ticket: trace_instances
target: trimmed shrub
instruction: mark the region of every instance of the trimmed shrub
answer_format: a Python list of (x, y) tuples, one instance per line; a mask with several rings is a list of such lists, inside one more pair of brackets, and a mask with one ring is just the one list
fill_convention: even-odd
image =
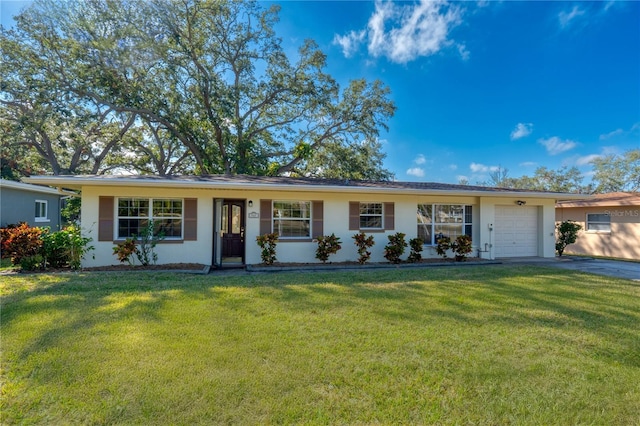
[(436, 253), (444, 258), (447, 258), (447, 251), (452, 248), (451, 247), (451, 241), (450, 237), (439, 234), (441, 235), (437, 236), (436, 237)]
[(118, 243), (113, 249), (113, 253), (118, 259), (122, 263), (126, 262), (130, 265), (134, 265), (135, 261), (133, 256), (137, 253), (136, 241), (132, 238), (127, 238), (124, 242)]
[(454, 253), (455, 253), (455, 257), (456, 261), (464, 261), (469, 253), (471, 253), (472, 249), (472, 238), (466, 235), (461, 235), (456, 238), (456, 240), (452, 243), (451, 247)]
[(407, 260), (412, 263), (419, 262), (422, 258), (421, 253), (423, 250), (424, 241), (420, 238), (414, 238), (409, 240), (410, 253)]
[(276, 247), (278, 240), (278, 233), (267, 233), (256, 237), (257, 243), (261, 249), (261, 258), (262, 262), (266, 265), (272, 265), (276, 260)]
[(582, 229), (581, 225), (571, 220), (567, 220), (560, 223), (556, 225), (557, 237), (555, 246), (558, 256), (562, 256), (567, 245), (572, 244), (576, 242), (578, 236), (578, 232)]
[(389, 242), (385, 247), (384, 253), (384, 257), (390, 262), (396, 264), (401, 262), (400, 258), (404, 253), (407, 244), (405, 240), (405, 236), (406, 234), (398, 232), (398, 233), (388, 236)]
[(333, 232), (330, 236), (323, 236), (317, 237), (318, 247), (316, 251), (316, 258), (320, 260), (324, 263), (328, 260), (329, 256), (338, 252), (341, 248), (341, 244), (340, 238), (336, 236)]
[(375, 243), (373, 235), (368, 236), (363, 232), (355, 234), (351, 237), (354, 239), (354, 243), (357, 247), (357, 251), (359, 256), (358, 261), (359, 264), (364, 264), (370, 259), (371, 253), (368, 249), (372, 247)]

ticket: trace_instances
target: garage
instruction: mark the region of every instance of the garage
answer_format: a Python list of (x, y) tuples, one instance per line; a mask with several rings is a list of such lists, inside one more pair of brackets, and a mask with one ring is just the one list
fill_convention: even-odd
[(505, 257), (517, 257), (538, 256), (538, 207), (518, 206), (503, 206), (497, 205), (495, 208), (495, 221), (494, 226), (495, 238), (494, 242), (496, 258)]

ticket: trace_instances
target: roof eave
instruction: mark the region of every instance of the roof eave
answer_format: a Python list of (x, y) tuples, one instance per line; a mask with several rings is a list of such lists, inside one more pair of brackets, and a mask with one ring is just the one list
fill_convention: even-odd
[(409, 195), (439, 195), (510, 198), (538, 198), (560, 200), (591, 198), (590, 196), (579, 194), (519, 191), (465, 190), (431, 189), (395, 188), (354, 186), (287, 184), (275, 184), (236, 182), (184, 181), (165, 179), (146, 180), (121, 178), (114, 180), (104, 180), (92, 178), (51, 176), (35, 176), (23, 179), (31, 183), (75, 189), (80, 189), (84, 186), (91, 186), (112, 187), (121, 185), (143, 187), (162, 187), (200, 189), (253, 190), (266, 191), (351, 193), (389, 194), (389, 193)]

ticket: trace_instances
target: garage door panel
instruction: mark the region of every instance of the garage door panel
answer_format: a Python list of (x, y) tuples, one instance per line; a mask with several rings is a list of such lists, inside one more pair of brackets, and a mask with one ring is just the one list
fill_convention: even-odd
[(495, 257), (513, 257), (538, 256), (538, 207), (512, 206), (496, 206), (494, 230), (495, 232), (494, 242), (495, 246)]

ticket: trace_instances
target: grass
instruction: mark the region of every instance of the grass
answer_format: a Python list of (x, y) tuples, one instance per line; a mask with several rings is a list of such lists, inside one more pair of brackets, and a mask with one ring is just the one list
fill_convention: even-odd
[(640, 286), (634, 282), (554, 269), (489, 265), (478, 267), (315, 273), (274, 273), (238, 276), (192, 276), (164, 273), (88, 273), (3, 276), (0, 282), (2, 297), (2, 424), (58, 424), (81, 423), (110, 424), (497, 424), (638, 424), (640, 412)]

